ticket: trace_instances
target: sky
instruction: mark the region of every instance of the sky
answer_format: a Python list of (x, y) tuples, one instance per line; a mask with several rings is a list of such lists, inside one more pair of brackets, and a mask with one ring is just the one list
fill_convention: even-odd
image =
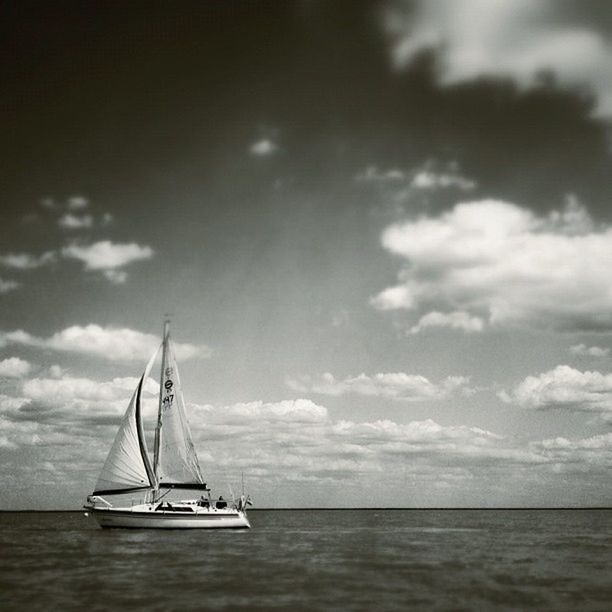
[[(257, 507), (441, 507), (608, 506), (612, 504), (612, 71), (612, 7), (596, 0), (419, 0), (354, 2), (7, 3), (0, 5), (1, 139), (0, 348), (0, 509), (78, 509), (92, 489), (139, 376), (160, 341), (164, 317), (169, 314), (189, 416), (205, 479), (219, 494), (240, 486), (241, 473)], [(156, 380), (148, 381), (145, 414), (150, 439), (155, 415)]]

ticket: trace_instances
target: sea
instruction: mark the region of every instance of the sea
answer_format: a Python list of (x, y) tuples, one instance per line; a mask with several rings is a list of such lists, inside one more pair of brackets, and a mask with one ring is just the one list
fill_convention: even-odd
[(225, 610), (358, 611), (417, 610), (612, 610), (612, 509), (573, 510), (254, 510), (250, 512), (251, 530), (104, 530), (81, 512), (0, 512), (0, 610), (150, 610)]

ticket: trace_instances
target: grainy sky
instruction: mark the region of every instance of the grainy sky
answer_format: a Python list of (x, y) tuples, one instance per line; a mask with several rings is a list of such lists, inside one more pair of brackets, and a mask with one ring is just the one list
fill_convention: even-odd
[[(90, 493), (136, 381), (159, 339), (164, 313), (170, 313), (190, 419), (206, 480), (220, 493), (239, 483), (242, 470), (257, 506), (503, 506), (610, 505), (612, 453), (612, 158), (612, 8), (602, 1), (436, 0), (408, 2), (2, 3), (0, 10), (1, 139), (0, 352), (0, 508), (74, 508)], [(151, 380), (148, 416), (152, 422), (155, 383)]]

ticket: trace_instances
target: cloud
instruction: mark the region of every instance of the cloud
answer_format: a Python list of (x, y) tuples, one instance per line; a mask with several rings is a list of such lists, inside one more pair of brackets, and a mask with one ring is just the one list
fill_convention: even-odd
[(426, 190), (434, 190), (453, 187), (463, 191), (468, 191), (473, 190), (476, 186), (475, 182), (458, 175), (443, 174), (439, 174), (429, 171), (421, 171), (414, 175), (411, 183), (414, 188)]
[(558, 466), (563, 466), (567, 469), (572, 469), (576, 471), (586, 471), (589, 467), (597, 466), (607, 470), (612, 466), (612, 433), (596, 435), (588, 438), (573, 440), (562, 437), (543, 440), (532, 445), (536, 452)]
[(28, 361), (15, 357), (9, 357), (11, 358), (6, 358), (0, 361), (0, 377), (13, 378), (21, 378), (29, 374), (31, 367), (30, 363)]
[(458, 163), (454, 161), (443, 163), (429, 159), (426, 163), (412, 170), (404, 170), (397, 168), (390, 168), (384, 171), (372, 164), (354, 176), (357, 182), (366, 182), (391, 186), (409, 188), (418, 192), (446, 190), (452, 189), (460, 191), (470, 191), (476, 188), (477, 182), (462, 175)]
[(91, 379), (63, 376), (59, 378), (35, 378), (25, 381), (22, 387), (22, 393), (25, 398), (39, 402), (43, 402), (48, 405), (59, 406), (63, 405), (67, 402), (84, 400), (108, 402), (118, 399), (128, 399), (130, 394), (129, 387), (133, 391), (138, 383), (138, 378), (115, 379), (107, 382), (98, 382)]
[(605, 348), (597, 346), (588, 346), (582, 343), (570, 347), (569, 351), (574, 355), (582, 357), (601, 358), (608, 357), (610, 352), (610, 348)]
[(48, 210), (55, 210), (59, 207), (58, 206), (54, 199), (50, 197), (44, 197), (46, 198), (42, 198), (39, 202), (40, 206)]
[[(89, 210), (92, 204), (88, 198), (81, 196), (72, 196), (60, 203), (52, 198), (45, 198), (40, 201), (40, 205), (56, 216), (57, 224), (60, 228), (70, 231), (74, 231), (106, 226), (113, 220), (112, 214), (108, 212), (93, 215)], [(39, 218), (36, 214), (32, 219)]]
[(437, 311), (433, 311), (421, 317), (417, 324), (410, 329), (410, 333), (417, 333), (426, 328), (437, 327), (461, 330), (467, 333), (482, 331), (484, 325), (483, 320), (479, 317), (474, 317), (463, 311), (456, 311), (449, 313), (442, 313)]
[[(206, 406), (191, 407), (190, 420), (196, 440), (205, 441), (219, 470), (231, 469), (238, 470), (248, 466), (249, 472), (257, 469), (262, 476), (283, 480), (298, 472), (304, 481), (349, 480), (368, 474), (390, 479), (406, 470), (425, 471), (432, 469), (444, 479), (450, 461), (459, 460), (464, 468), (503, 460), (509, 463), (542, 463), (542, 459), (527, 449), (517, 448), (515, 444), (491, 432), (476, 427), (458, 426), (443, 426), (430, 419), (402, 424), (387, 420), (369, 422), (333, 421), (325, 408), (305, 399), (273, 403), (255, 402), (218, 407)], [(240, 438), (241, 454), (226, 443)], [(437, 467), (444, 464), (444, 477)]]
[(405, 214), (406, 210), (414, 211), (445, 202), (461, 193), (471, 192), (478, 186), (476, 181), (463, 175), (457, 160), (442, 161), (431, 159), (409, 169), (405, 169), (397, 167), (381, 168), (375, 165), (369, 165), (352, 177), (361, 190), (367, 191), (369, 197), (374, 199), (373, 212), (379, 212), (384, 214), (393, 213), (396, 217)]
[(122, 270), (117, 270), (111, 269), (113, 270), (104, 270), (103, 275), (106, 279), (113, 283), (118, 284), (124, 284), (127, 280), (128, 276), (126, 272)]
[(268, 157), (273, 155), (278, 151), (278, 147), (277, 143), (273, 140), (269, 138), (261, 138), (250, 145), (249, 151), (253, 155), (257, 157)]
[(151, 258), (154, 253), (153, 248), (133, 243), (116, 243), (106, 240), (87, 245), (72, 244), (62, 249), (62, 255), (67, 258), (73, 258), (84, 262), (86, 270), (101, 271), (108, 280), (118, 283), (124, 283), (128, 274), (118, 269), (137, 261)]
[(385, 170), (379, 170), (377, 166), (372, 165), (367, 167), (362, 171), (355, 175), (355, 180), (369, 182), (402, 182), (406, 181), (410, 174), (398, 168), (392, 168)]
[(39, 202), (42, 207), (50, 211), (56, 211), (60, 209), (64, 209), (70, 211), (82, 211), (86, 209), (90, 206), (90, 200), (83, 196), (77, 194), (66, 199), (64, 202), (60, 203), (52, 197), (44, 197)]
[(66, 247), (62, 250), (62, 254), (66, 257), (79, 259), (85, 263), (86, 269), (91, 270), (108, 270), (122, 267), (135, 261), (152, 258), (154, 252), (149, 246), (142, 246), (135, 243), (114, 243), (107, 240), (98, 242), (85, 246), (81, 246), (74, 244)]
[(579, 411), (590, 411), (603, 412), (612, 410), (612, 374), (603, 374), (597, 371), (588, 371), (582, 372), (565, 365), (559, 365), (554, 369), (535, 376), (528, 376), (510, 391), (502, 391), (499, 395), (502, 400), (525, 408), (536, 409), (547, 409), (564, 408)]
[[(128, 402), (139, 382), (139, 378), (135, 377), (116, 378), (110, 381), (99, 382), (88, 378), (63, 375), (58, 378), (34, 378), (24, 381), (21, 386), (21, 397), (27, 401), (20, 405), (18, 410), (26, 413), (35, 420), (42, 417), (36, 413), (51, 411), (63, 414), (69, 414), (71, 421), (97, 421), (102, 420), (107, 423), (106, 417), (120, 417), (127, 407)], [(149, 377), (145, 384), (145, 390), (149, 395), (158, 393), (159, 385)]]
[(93, 227), (94, 221), (93, 216), (88, 214), (80, 215), (75, 215), (71, 213), (66, 213), (59, 218), (58, 223), (59, 226), (66, 229), (80, 229)]
[(318, 378), (305, 375), (295, 379), (291, 378), (287, 379), (287, 385), (295, 391), (303, 393), (314, 393), (333, 396), (338, 396), (352, 393), (365, 396), (386, 398), (401, 401), (414, 401), (437, 400), (445, 399), (457, 393), (469, 394), (471, 390), (468, 386), (469, 378), (460, 376), (449, 376), (438, 384), (433, 383), (423, 376), (400, 373), (380, 373), (370, 376), (363, 373), (357, 376), (347, 377), (342, 380), (338, 380), (330, 373), (325, 373)]
[[(95, 324), (91, 324), (84, 326), (72, 326), (54, 334), (48, 338), (40, 338), (21, 330), (0, 333), (0, 344), (15, 344), (43, 348), (58, 351), (65, 351), (91, 355), (114, 361), (147, 361), (161, 343), (161, 339), (153, 334), (148, 334), (127, 328), (102, 327)], [(203, 345), (176, 342), (173, 345), (177, 359), (184, 360), (195, 357), (206, 357), (210, 355), (210, 349)]]
[(7, 280), (0, 278), (0, 295), (14, 290), (20, 286), (18, 282), (11, 280)]
[(597, 95), (596, 114), (609, 117), (612, 113), (612, 74), (609, 69), (612, 59), (612, 45), (591, 26), (564, 23), (563, 9), (555, 2), (533, 2), (529, 0), (507, 0), (503, 2), (484, 0), (420, 0), (416, 3), (389, 3), (384, 12), (385, 31), (390, 41), (392, 61), (397, 70), (406, 67), (425, 50), (433, 51), (436, 59), (436, 73), (439, 85), (448, 86), (484, 77), (511, 78), (521, 87), (526, 89), (539, 85), (543, 71), (551, 72), (559, 84), (570, 89), (588, 90)]
[(370, 301), (379, 310), (419, 310), (466, 313), (467, 320), (479, 318), (490, 324), (499, 326), (518, 325), (567, 330), (612, 330), (612, 297), (608, 262), (612, 260), (612, 226), (595, 227), (585, 208), (572, 201), (562, 210), (542, 216), (511, 203), (495, 200), (482, 200), (462, 203), (436, 217), (422, 217), (390, 225), (382, 232), (382, 245), (392, 254), (403, 258), (406, 262), (399, 274), (397, 284), (382, 291)]
[[(82, 444), (83, 432), (89, 437), (102, 434), (95, 432), (98, 427), (117, 428), (139, 381), (136, 377), (115, 378), (109, 381), (97, 381), (87, 378), (62, 375), (58, 378), (38, 377), (21, 381), (10, 395), (0, 395), (0, 419), (12, 425), (12, 429), (28, 434), (37, 433), (36, 444), (50, 444), (75, 445)], [(148, 377), (143, 395), (143, 414), (147, 421), (155, 422), (159, 384)], [(11, 426), (2, 429), (10, 434)], [(32, 444), (31, 438), (21, 443)], [(110, 437), (110, 431), (104, 435)]]
[(53, 378), (61, 378), (64, 372), (60, 366), (56, 364), (51, 366), (48, 369), (48, 375)]
[[(359, 422), (332, 419), (326, 408), (305, 398), (272, 402), (257, 401), (226, 405), (188, 405), (188, 415), (202, 465), (213, 464), (217, 482), (236, 480), (245, 471), (250, 485), (267, 503), (283, 505), (278, 496), (296, 488), (301, 492), (295, 499), (289, 494), (288, 503), (298, 501), (307, 506), (318, 505), (335, 492), (333, 500), (363, 506), (363, 489), (368, 490), (380, 504), (399, 503), (410, 505), (432, 505), (435, 500), (445, 505), (456, 505), (456, 500), (479, 500), (488, 505), (503, 504), (509, 489), (523, 491), (530, 485), (535, 491), (550, 490), (554, 486), (567, 493), (567, 477), (559, 474), (579, 473), (577, 495), (582, 495), (585, 487), (605, 482), (612, 462), (612, 435), (572, 440), (561, 438), (531, 442), (521, 442), (478, 427), (462, 425), (442, 425), (431, 419), (399, 423), (387, 419)], [(75, 495), (82, 495), (82, 482), (94, 483), (137, 379), (131, 378), (100, 382), (65, 375), (62, 379), (38, 378), (24, 381), (16, 396), (0, 396), (1, 453), (0, 474), (4, 479), (9, 474), (27, 486), (37, 485), (43, 458), (53, 457), (52, 470), (65, 489), (72, 481), (80, 483)], [(144, 409), (149, 431), (155, 419), (156, 402), (149, 395)], [(550, 497), (538, 497), (537, 502), (550, 504)], [(156, 392), (157, 384), (150, 381), (150, 391)], [(89, 451), (83, 456), (84, 444)]]
[(90, 203), (88, 199), (82, 196), (71, 196), (67, 201), (66, 205), (69, 210), (82, 210), (88, 207)]
[(53, 251), (48, 251), (38, 256), (27, 253), (11, 253), (4, 255), (0, 255), (0, 265), (10, 268), (22, 270), (27, 270), (39, 268), (54, 262), (56, 259), (56, 253)]
[(329, 418), (327, 409), (307, 399), (297, 399), (274, 402), (255, 401), (238, 403), (217, 409), (210, 405), (200, 406), (192, 406), (207, 424), (249, 426), (254, 422), (261, 423), (274, 423), (287, 425), (328, 423)]

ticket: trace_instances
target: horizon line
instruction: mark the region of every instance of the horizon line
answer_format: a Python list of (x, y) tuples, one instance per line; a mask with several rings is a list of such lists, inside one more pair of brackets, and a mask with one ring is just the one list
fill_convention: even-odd
[[(444, 507), (429, 506), (425, 507), (298, 507), (276, 508), (271, 507), (257, 508), (252, 508), (247, 512), (268, 511), (420, 511), (425, 510), (448, 511), (466, 510), (473, 511), (518, 511), (533, 510), (544, 511), (559, 510), (563, 511), (570, 510), (612, 510), (612, 506), (543, 506), (481, 507), (474, 506), (458, 507)], [(76, 509), (0, 509), (0, 513), (35, 512), (87, 512), (86, 508)]]

